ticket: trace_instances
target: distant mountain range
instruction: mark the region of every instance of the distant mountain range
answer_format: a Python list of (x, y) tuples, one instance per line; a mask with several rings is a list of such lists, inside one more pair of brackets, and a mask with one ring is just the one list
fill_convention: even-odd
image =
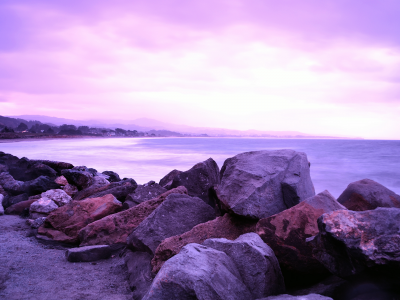
[(21, 115), (11, 117), (31, 121), (39, 121), (43, 123), (59, 126), (65, 124), (69, 124), (77, 126), (103, 127), (106, 128), (121, 128), (127, 130), (134, 130), (147, 132), (150, 131), (164, 131), (167, 135), (174, 136), (178, 133), (184, 135), (224, 137), (266, 137), (289, 138), (337, 138), (339, 137), (323, 136), (317, 136), (296, 131), (270, 131), (248, 130), (244, 131), (220, 128), (196, 127), (161, 122), (153, 119), (145, 118), (141, 118), (129, 121), (113, 120), (77, 120), (53, 117), (37, 115)]

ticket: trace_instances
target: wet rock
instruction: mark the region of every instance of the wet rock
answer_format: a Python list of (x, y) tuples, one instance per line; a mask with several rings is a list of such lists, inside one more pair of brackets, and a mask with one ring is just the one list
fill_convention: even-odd
[(128, 235), (160, 205), (165, 200), (167, 196), (174, 193), (181, 194), (187, 194), (187, 191), (185, 187), (178, 187), (162, 194), (154, 199), (148, 200), (130, 209), (114, 214), (105, 217), (97, 221), (91, 223), (79, 231), (79, 238), (81, 242), (81, 246), (101, 244), (111, 244), (122, 243), (126, 244)]
[(24, 212), (24, 210), (29, 209), (32, 203), (40, 199), (40, 194), (38, 198), (34, 196), (35, 198), (30, 197), (28, 200), (22, 201), (12, 205), (7, 208), (6, 211), (7, 214), (11, 214), (18, 215)]
[(60, 207), (64, 205), (67, 204), (72, 201), (72, 198), (62, 190), (60, 189), (51, 189), (53, 190), (49, 190), (41, 194), (42, 199), (48, 199), (53, 201), (58, 205), (56, 206)]
[(372, 210), (378, 207), (395, 207), (400, 208), (400, 196), (396, 194), (382, 185), (372, 180), (368, 179), (365, 179), (351, 183), (339, 197), (338, 202), (342, 204), (347, 208), (351, 210), (358, 211)]
[(95, 246), (90, 246), (75, 248), (68, 249), (66, 252), (66, 257), (69, 262), (91, 262), (103, 259), (109, 259), (112, 253), (110, 246), (106, 245), (97, 245)]
[(133, 292), (132, 299), (137, 300), (141, 300), (145, 295), (149, 289), (153, 279), (151, 271), (151, 261), (152, 257), (149, 253), (143, 252), (134, 252), (128, 251), (124, 258), (125, 263), (128, 269), (129, 277), (129, 284), (130, 288)]
[(301, 284), (308, 281), (320, 280), (321, 276), (329, 274), (326, 268), (317, 260), (312, 255), (313, 248), (311, 244), (306, 242), (306, 239), (315, 235), (319, 232), (317, 221), (322, 214), (336, 210), (345, 209), (328, 191), (324, 191), (315, 196), (309, 198), (295, 206), (270, 217), (262, 219), (257, 223), (256, 233), (272, 248), (279, 262), (287, 284)]
[(212, 208), (199, 198), (178, 194), (170, 194), (161, 205), (156, 208), (128, 237), (128, 245), (140, 251), (145, 251), (154, 254), (157, 247), (163, 240), (169, 237), (180, 234), (190, 230), (197, 225), (211, 220), (215, 218), (215, 213)]
[(295, 296), (284, 294), (285, 295), (272, 296), (264, 298), (258, 299), (256, 300), (333, 300), (332, 298), (324, 296), (317, 294), (312, 294), (299, 296)]
[(82, 171), (78, 168), (79, 169), (65, 169), (61, 171), (61, 174), (66, 178), (69, 183), (74, 185), (78, 187), (79, 191), (80, 190), (84, 189), (90, 186), (93, 182), (93, 174), (87, 171)]
[(218, 197), (224, 209), (234, 214), (253, 219), (259, 219), (269, 217), (295, 205), (304, 200), (315, 195), (314, 188), (310, 176), (309, 162), (305, 153), (288, 150), (276, 150), (274, 151), (257, 151), (242, 153), (226, 160), (221, 170), (221, 182), (216, 191)]
[(242, 281), (240, 274), (231, 258), (223, 252), (202, 245), (194, 244), (189, 244), (182, 248), (181, 252), (167, 261), (163, 266), (153, 281), (149, 291), (142, 300), (193, 299), (247, 300), (254, 299)]
[(117, 182), (121, 181), (121, 180), (118, 174), (112, 171), (105, 171), (101, 173), (107, 176), (108, 176), (108, 181), (111, 182)]
[(3, 205), (3, 201), (4, 197), (1, 193), (0, 196), (0, 215), (4, 215), (4, 209), (2, 203)]
[(226, 253), (232, 260), (236, 266), (240, 274), (242, 280), (252, 295), (253, 299), (275, 295), (285, 292), (285, 286), (284, 281), (278, 261), (272, 249), (265, 243), (261, 239), (256, 233), (247, 233), (232, 241), (222, 238), (206, 240), (203, 245)]
[(69, 184), (65, 185), (63, 189), (65, 193), (71, 197), (74, 197), (79, 191), (77, 187), (73, 185)]
[(63, 176), (60, 176), (56, 178), (55, 181), (55, 182), (61, 186), (65, 186), (69, 184), (68, 183), (67, 179)]
[[(78, 243), (78, 234), (79, 230), (91, 223), (106, 216), (117, 212), (121, 210), (122, 204), (112, 195), (107, 195), (100, 198), (94, 198), (78, 201), (73, 201), (61, 207), (49, 214), (44, 225), (44, 227), (61, 232), (68, 237), (66, 242), (71, 242)], [(49, 234), (44, 228), (42, 232), (50, 237), (59, 235), (51, 231)], [(39, 228), (40, 231), (43, 227), (43, 226)], [(60, 235), (62, 239), (64, 235)]]
[(169, 173), (165, 176), (159, 181), (159, 185), (169, 190), (170, 188), (171, 190), (172, 183), (174, 178), (179, 175), (179, 174), (183, 172), (175, 169)]
[(399, 249), (400, 243), (400, 209), (396, 208), (377, 208), (374, 210), (369, 210), (361, 212), (346, 210), (341, 210), (323, 214), (318, 220), (319, 233), (311, 242), (315, 247), (313, 253), (316, 258), (332, 273), (340, 277), (353, 279), (363, 277), (377, 278), (396, 283), (400, 278), (397, 271), (400, 266), (400, 253)]
[(251, 232), (255, 232), (257, 221), (235, 217), (228, 214), (225, 215), (208, 222), (197, 225), (190, 230), (180, 235), (173, 236), (165, 239), (161, 243), (157, 248), (152, 263), (153, 268), (152, 272), (157, 273), (165, 262), (172, 257), (180, 252), (181, 249), (186, 245), (190, 243), (195, 243), (202, 244), (206, 239), (213, 238), (225, 238), (229, 240), (234, 240), (243, 234)]
[(137, 205), (145, 201), (155, 198), (168, 190), (162, 187), (158, 184), (153, 181), (152, 181), (148, 183), (143, 185), (138, 185), (134, 192), (128, 195), (127, 196), (123, 205), (123, 209), (128, 209)]

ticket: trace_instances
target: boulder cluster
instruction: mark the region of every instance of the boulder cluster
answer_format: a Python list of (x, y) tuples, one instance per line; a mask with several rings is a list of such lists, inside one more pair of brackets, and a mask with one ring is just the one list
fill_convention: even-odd
[(66, 259), (72, 262), (89, 262), (110, 257), (117, 249), (124, 258), (129, 274), (129, 284), (133, 293), (133, 299), (239, 299), (398, 299), (400, 274), (400, 196), (373, 180), (365, 179), (350, 184), (337, 200), (326, 190), (316, 194), (310, 175), (310, 164), (305, 153), (288, 150), (244, 152), (226, 160), (220, 170), (213, 158), (199, 163), (186, 171), (173, 170), (157, 183), (152, 181), (140, 186), (131, 178), (121, 178), (115, 172), (107, 171), (100, 173), (95, 169), (59, 162), (21, 158), (0, 152), (0, 214), (16, 214), (25, 217), (39, 240), (47, 240), (67, 246)]

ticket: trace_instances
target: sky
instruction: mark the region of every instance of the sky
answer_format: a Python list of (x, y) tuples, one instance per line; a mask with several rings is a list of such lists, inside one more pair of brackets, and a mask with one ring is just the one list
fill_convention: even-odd
[(0, 5), (0, 115), (43, 115), (81, 120), (95, 119), (130, 120), (138, 118), (151, 118), (164, 122), (194, 126), (236, 129), (291, 130), (312, 134), (400, 140), (400, 1), (395, 0), (179, 0), (1, 0)]

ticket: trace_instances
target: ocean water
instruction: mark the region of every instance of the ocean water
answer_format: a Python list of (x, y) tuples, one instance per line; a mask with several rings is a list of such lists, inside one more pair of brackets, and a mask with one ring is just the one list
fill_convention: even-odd
[(311, 176), (317, 193), (326, 189), (337, 198), (350, 182), (368, 178), (377, 181), (400, 195), (400, 141), (374, 140), (337, 140), (293, 139), (239, 138), (108, 138), (104, 139), (90, 138), (86, 139), (65, 139), (21, 141), (0, 143), (0, 150), (21, 157), (25, 156), (31, 159), (41, 159), (63, 161), (94, 168), (101, 172), (108, 170), (116, 171), (122, 177), (132, 177), (140, 184), (153, 180), (157, 182), (171, 170), (176, 169), (184, 171), (190, 168), (195, 164), (211, 157), (216, 161), (220, 168), (226, 159), (242, 152), (261, 150), (292, 149), (306, 153), (311, 164)]

